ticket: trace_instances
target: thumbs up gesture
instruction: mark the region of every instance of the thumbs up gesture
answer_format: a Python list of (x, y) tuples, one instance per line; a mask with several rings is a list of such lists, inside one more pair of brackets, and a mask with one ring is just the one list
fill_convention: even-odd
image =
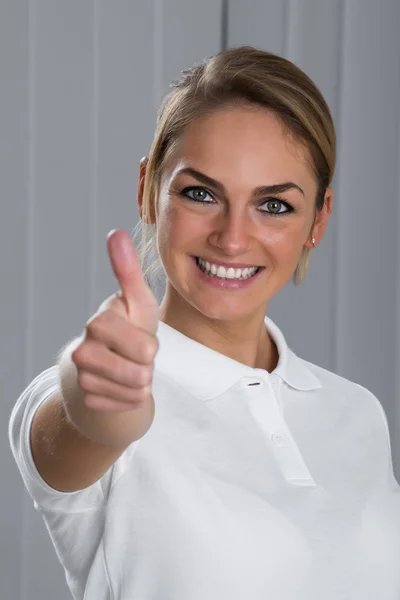
[(144, 279), (138, 255), (128, 233), (120, 228), (109, 233), (107, 243), (108, 253), (113, 271), (119, 283), (120, 290), (102, 303), (96, 313), (86, 323), (84, 336), (81, 342), (70, 355), (77, 369), (77, 381), (83, 392), (83, 401), (87, 407), (95, 410), (115, 413), (129, 411), (151, 400), (154, 361), (159, 345), (156, 335), (159, 317), (159, 307), (155, 297)]

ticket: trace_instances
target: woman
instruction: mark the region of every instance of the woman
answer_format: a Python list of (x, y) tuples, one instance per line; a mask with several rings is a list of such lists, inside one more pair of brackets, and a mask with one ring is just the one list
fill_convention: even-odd
[[(394, 476), (386, 416), (378, 399), (365, 388), (302, 359), (291, 352), (279, 327), (265, 316), (270, 300), (293, 276), (296, 286), (306, 276), (309, 253), (321, 241), (332, 209), (333, 195), (331, 184), (335, 162), (335, 132), (328, 106), (316, 86), (298, 67), (281, 57), (249, 47), (230, 49), (185, 71), (162, 103), (150, 156), (141, 161), (138, 191), (139, 212), (144, 227), (151, 227), (159, 261), (142, 273), (148, 245), (144, 235), (140, 263), (129, 235), (121, 229), (108, 234), (108, 253), (121, 290), (106, 300), (85, 326), (83, 334), (63, 350), (59, 363), (39, 375), (21, 395), (10, 418), (10, 443), (26, 487), (44, 519), (75, 600), (218, 600), (355, 599), (394, 600), (400, 598), (400, 487)], [(147, 283), (160, 265), (166, 274), (166, 290), (160, 306)]]

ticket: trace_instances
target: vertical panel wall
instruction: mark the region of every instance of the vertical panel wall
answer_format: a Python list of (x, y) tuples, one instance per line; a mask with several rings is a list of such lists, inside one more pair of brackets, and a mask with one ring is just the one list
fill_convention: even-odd
[(28, 60), (29, 20), (26, 0), (4, 0), (0, 5), (0, 87), (1, 91), (0, 116), (0, 249), (0, 456), (1, 485), (0, 483), (0, 597), (21, 599), (21, 554), (24, 529), (21, 520), (22, 508), (25, 492), (21, 478), (15, 467), (8, 440), (7, 425), (12, 408), (26, 381), (25, 331), (27, 322), (25, 313), (28, 279), (27, 248), (27, 234), (28, 150), (29, 129), (28, 108), (29, 64)]
[(338, 163), (334, 180), (335, 196), (333, 213), (321, 244), (312, 251), (308, 278), (297, 289), (290, 282), (271, 302), (268, 313), (281, 326), (292, 348), (302, 357), (366, 386), (381, 399), (389, 421), (397, 479), (400, 471), (400, 426), (398, 361), (400, 332), (397, 303), (400, 275), (398, 263), (399, 144), (398, 107), (400, 103), (400, 4), (395, 0), (245, 0), (150, 0), (146, 2), (91, 0), (5, 0), (0, 3), (0, 70), (2, 97), (0, 112), (0, 179), (3, 190), (0, 202), (1, 327), (0, 350), (2, 449), (0, 456), (3, 479), (0, 497), (1, 597), (19, 600), (66, 600), (70, 597), (63, 572), (41, 518), (24, 489), (8, 446), (7, 427), (10, 411), (20, 393), (39, 372), (55, 363), (59, 349), (78, 333), (104, 298), (117, 290), (106, 252), (106, 235), (111, 228), (122, 227), (131, 233), (139, 219), (136, 194), (140, 158), (148, 153), (154, 131), (156, 111), (170, 83), (184, 67), (219, 51), (222, 47), (249, 44), (285, 55), (306, 71), (320, 87), (332, 111), (338, 133)]
[(400, 57), (399, 47), (400, 3), (395, 0), (388, 0), (383, 3), (357, 1), (345, 3), (341, 89), (339, 165), (340, 173), (337, 189), (339, 200), (338, 211), (338, 227), (336, 236), (338, 263), (337, 317), (336, 324), (336, 365), (339, 372), (366, 386), (379, 397), (386, 410), (394, 449), (394, 462), (398, 480), (400, 471), (399, 441), (399, 389), (396, 383), (399, 357), (397, 353), (396, 324), (398, 317), (398, 297), (396, 293), (396, 269), (398, 253), (399, 157)]
[(4, 288), (12, 291), (12, 295), (2, 294), (2, 391), (5, 396), (2, 464), (8, 484), (1, 496), (1, 587), (2, 596), (19, 600), (67, 600), (70, 596), (63, 571), (41, 518), (23, 487), (8, 446), (7, 424), (12, 407), (22, 390), (39, 372), (55, 363), (59, 349), (81, 331), (85, 323), (104, 298), (116, 291), (116, 283), (110, 267), (106, 249), (106, 235), (111, 228), (122, 227), (131, 232), (138, 220), (137, 199), (137, 180), (140, 158), (148, 153), (153, 135), (157, 107), (171, 80), (177, 78), (182, 68), (220, 50), (222, 6), (220, 2), (206, 0), (201, 6), (177, 0), (155, 0), (140, 4), (125, 0), (110, 3), (100, 0), (63, 2), (50, 0), (12, 1), (0, 5), (1, 71), (7, 83), (0, 119), (8, 143), (0, 146), (12, 170), (2, 161), (2, 179), (13, 202), (7, 207), (2, 199), (2, 243), (1, 263)]
[[(91, 127), (94, 22), (92, 2), (55, 2), (51, 0), (32, 0), (29, 4), (30, 34), (30, 58), (29, 103), (30, 134), (29, 147), (30, 175), (27, 199), (28, 277), (26, 348), (27, 366), (27, 381), (32, 380), (38, 372), (54, 363), (58, 348), (79, 332), (88, 315), (90, 291), (88, 275), (91, 269), (90, 259)], [(22, 599), (57, 598), (66, 600), (71, 596), (66, 588), (64, 573), (55, 554), (40, 514), (33, 510), (30, 496), (24, 495), (24, 529), (22, 561)]]

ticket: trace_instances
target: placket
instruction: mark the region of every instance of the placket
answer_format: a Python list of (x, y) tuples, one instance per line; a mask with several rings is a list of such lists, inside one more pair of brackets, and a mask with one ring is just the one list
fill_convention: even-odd
[(280, 404), (280, 394), (282, 383), (281, 377), (273, 374), (264, 376), (260, 374), (260, 377), (243, 377), (242, 384), (247, 389), (249, 409), (255, 421), (265, 435), (270, 449), (283, 476), (289, 484), (300, 486), (310, 486), (317, 487), (286, 422)]

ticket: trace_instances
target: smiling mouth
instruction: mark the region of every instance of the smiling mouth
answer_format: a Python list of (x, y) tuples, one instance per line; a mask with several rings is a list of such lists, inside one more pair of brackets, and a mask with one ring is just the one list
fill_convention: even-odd
[(205, 262), (209, 262), (210, 264), (214, 264), (217, 268), (221, 266), (225, 268), (225, 270), (228, 270), (229, 268), (238, 269), (244, 270), (245, 268), (249, 269), (258, 268), (260, 269), (264, 267), (257, 265), (245, 265), (239, 266), (239, 264), (230, 264), (220, 263), (217, 261), (215, 261), (201, 257), (193, 255), (192, 254), (192, 258), (196, 260), (197, 263), (199, 259), (202, 260), (205, 264)]
[[(207, 275), (216, 279), (224, 280), (229, 281), (243, 281), (248, 280), (252, 278), (260, 272), (264, 267), (254, 267), (250, 268), (251, 274), (244, 277), (241, 274), (240, 277), (228, 277), (215, 274), (208, 270), (202, 265), (201, 265), (199, 261), (199, 257), (192, 256), (195, 260), (197, 266), (201, 271)], [(225, 274), (228, 270), (225, 266)], [(241, 269), (242, 271), (245, 269)]]

